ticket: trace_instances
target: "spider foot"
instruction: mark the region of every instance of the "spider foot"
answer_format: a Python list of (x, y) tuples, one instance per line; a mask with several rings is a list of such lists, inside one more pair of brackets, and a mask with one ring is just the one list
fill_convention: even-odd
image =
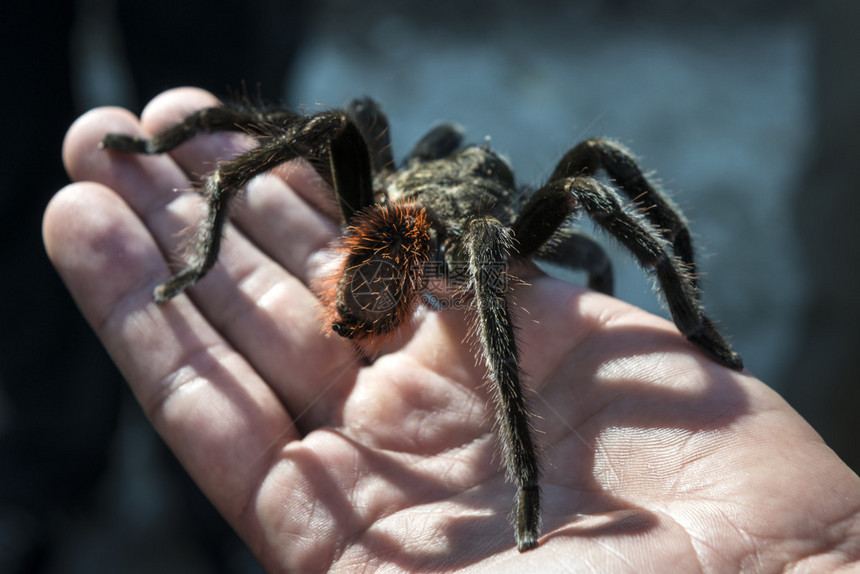
[(744, 367), (743, 361), (740, 355), (732, 350), (730, 346), (724, 340), (713, 325), (710, 320), (705, 320), (700, 329), (696, 332), (687, 335), (687, 339), (713, 359), (719, 363), (727, 367), (737, 371), (742, 371)]
[(150, 140), (142, 138), (118, 134), (108, 133), (102, 140), (99, 145), (99, 149), (107, 149), (129, 153), (141, 153), (145, 154), (152, 153), (150, 149)]
[(156, 303), (164, 303), (177, 296), (196, 283), (202, 274), (198, 270), (191, 268), (180, 272), (173, 276), (167, 281), (154, 289), (153, 298)]
[(516, 539), (519, 552), (524, 552), (537, 547), (540, 530), (540, 487), (536, 484), (522, 487), (517, 497), (516, 512)]
[(524, 536), (520, 535), (517, 540), (517, 545), (518, 551), (522, 553), (533, 549), (538, 547), (537, 536), (530, 533)]

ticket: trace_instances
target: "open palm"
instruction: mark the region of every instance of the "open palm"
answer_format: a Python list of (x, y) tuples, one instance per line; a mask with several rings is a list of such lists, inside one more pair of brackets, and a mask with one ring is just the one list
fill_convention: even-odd
[(508, 520), (515, 489), (505, 482), (492, 425), (491, 396), (468, 340), (468, 317), (461, 311), (427, 312), (373, 363), (359, 357), (348, 341), (324, 334), (317, 301), (307, 286), (325, 272), (328, 244), (338, 231), (327, 215), (337, 206), (308, 167), (294, 163), (252, 183), (227, 232), (218, 265), (193, 290), (162, 306), (152, 302), (152, 288), (168, 276), (179, 233), (200, 216), (199, 197), (178, 192), (244, 144), (240, 136), (201, 136), (163, 157), (143, 157), (102, 151), (97, 145), (106, 132), (148, 135), (215, 101), (210, 94), (187, 88), (166, 93), (149, 104), (140, 121), (124, 110), (109, 107), (88, 113), (71, 126), (63, 155), (74, 183), (56, 195), (45, 216), (44, 231), (48, 252), (82, 309), (126, 377), (147, 415), (189, 472), (269, 571), (312, 571), (390, 568), (411, 571), (490, 569), (494, 571), (707, 572), (778, 571), (791, 567), (822, 571), (856, 561), (860, 552), (860, 481), (789, 406), (757, 379), (717, 366), (684, 340), (670, 323), (611, 298), (536, 274), (515, 290), (523, 366), (544, 458), (544, 531), (539, 549), (518, 554)]

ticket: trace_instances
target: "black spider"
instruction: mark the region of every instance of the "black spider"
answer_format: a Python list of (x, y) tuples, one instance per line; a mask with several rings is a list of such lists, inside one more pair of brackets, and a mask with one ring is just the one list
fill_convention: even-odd
[[(345, 225), (343, 270), (320, 296), (330, 310), (331, 328), (341, 336), (366, 343), (392, 332), (407, 321), (420, 300), (439, 301), (427, 292), (428, 281), (442, 276), (474, 314), (483, 357), (496, 393), (496, 416), (508, 478), (516, 485), (515, 514), (516, 541), (521, 552), (537, 546), (540, 526), (540, 470), (524, 398), (513, 323), (506, 295), (510, 264), (518, 259), (537, 258), (587, 270), (590, 287), (610, 293), (613, 275), (601, 247), (569, 227), (572, 214), (581, 209), (632, 252), (645, 269), (654, 272), (673, 319), (682, 334), (718, 363), (741, 371), (742, 359), (734, 353), (702, 311), (689, 231), (680, 210), (649, 182), (630, 153), (618, 144), (598, 139), (581, 142), (563, 157), (545, 185), (535, 190), (517, 188), (509, 165), (488, 147), (480, 145), (462, 146), (462, 131), (451, 123), (438, 126), (420, 140), (400, 168), (396, 167), (390, 147), (387, 119), (377, 104), (370, 99), (357, 99), (343, 109), (304, 116), (287, 110), (228, 105), (204, 109), (148, 140), (108, 133), (101, 146), (127, 152), (154, 154), (167, 152), (201, 132), (241, 131), (259, 138), (257, 147), (217, 167), (206, 179), (204, 190), (209, 212), (197, 229), (187, 266), (154, 290), (155, 301), (165, 302), (188, 288), (207, 273), (216, 261), (229, 205), (250, 179), (294, 158), (305, 158), (335, 191)], [(624, 210), (615, 187), (641, 207), (636, 213)], [(594, 178), (601, 169), (608, 175), (611, 186)]]

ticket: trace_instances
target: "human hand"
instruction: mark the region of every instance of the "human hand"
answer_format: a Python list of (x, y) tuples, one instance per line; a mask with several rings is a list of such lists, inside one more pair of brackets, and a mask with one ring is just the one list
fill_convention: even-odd
[(308, 167), (294, 163), (253, 182), (235, 213), (215, 268), (188, 293), (160, 306), (152, 301), (152, 288), (167, 277), (178, 234), (201, 215), (199, 196), (176, 193), (247, 142), (235, 135), (203, 135), (164, 156), (146, 157), (102, 151), (97, 146), (106, 132), (149, 135), (216, 101), (209, 94), (184, 88), (163, 94), (148, 105), (139, 122), (128, 112), (111, 107), (90, 112), (74, 123), (65, 140), (64, 161), (74, 182), (55, 197), (45, 214), (44, 235), (49, 255), (84, 313), (127, 379), (147, 415), (187, 470), (269, 571), (314, 571), (359, 569), (536, 571), (581, 570), (641, 572), (827, 570), (858, 560), (860, 552), (860, 481), (780, 397), (749, 375), (718, 366), (680, 336), (672, 324), (619, 301), (545, 276), (529, 277), (530, 285), (515, 286), (522, 362), (544, 459), (544, 533), (536, 550), (518, 554), (508, 520), (515, 488), (505, 482), (492, 425), (490, 393), (468, 342), (468, 320), (463, 311), (426, 312), (374, 363), (361, 358), (347, 340), (324, 334), (318, 302), (307, 285), (326, 271), (326, 247), (339, 231), (328, 215), (337, 206)]

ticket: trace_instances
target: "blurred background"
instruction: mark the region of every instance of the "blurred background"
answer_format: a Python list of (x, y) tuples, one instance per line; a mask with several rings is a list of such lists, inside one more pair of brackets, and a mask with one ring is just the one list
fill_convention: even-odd
[[(860, 259), (856, 214), (860, 209), (860, 78), (855, 61), (860, 50), (860, 3), (837, 1), (762, 0), (689, 3), (666, 0), (513, 1), (440, 0), (408, 6), (391, 0), (364, 4), (342, 0), (247, 1), (241, 7), (217, 1), (60, 0), (51, 7), (6, 3), (0, 10), (5, 138), (0, 163), (0, 463), (0, 572), (259, 572), (257, 564), (186, 477), (157, 438), (47, 262), (40, 238), (40, 216), (50, 196), (66, 182), (59, 159), (63, 132), (78, 114), (98, 105), (124, 105), (136, 112), (159, 91), (181, 85), (198, 85), (224, 96), (244, 92), (309, 111), (339, 106), (352, 96), (370, 94), (383, 103), (390, 117), (395, 154), (402, 154), (431, 126), (441, 120), (461, 122), (474, 142), (487, 139), (512, 161), (521, 184), (540, 184), (568, 148), (585, 137), (608, 136), (629, 146), (691, 218), (704, 277), (705, 302), (751, 370), (790, 401), (856, 471), (860, 467), (858, 331), (860, 304), (854, 293)], [(621, 250), (612, 248), (618, 297), (665, 316), (646, 278)]]

